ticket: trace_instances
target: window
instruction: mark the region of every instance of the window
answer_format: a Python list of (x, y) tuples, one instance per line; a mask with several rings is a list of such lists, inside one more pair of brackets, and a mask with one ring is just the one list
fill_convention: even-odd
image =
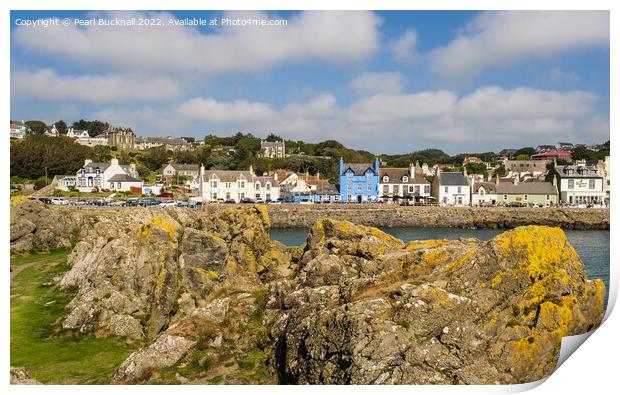
[(245, 181), (243, 180), (239, 180), (238, 183), (238, 187), (241, 188), (245, 188)]
[(408, 182), (408, 177), (407, 176), (403, 176), (403, 182), (406, 182), (404, 183)]
[(367, 184), (367, 191), (370, 192), (372, 191), (372, 184)]
[(387, 194), (388, 192), (389, 194), (389, 185), (383, 185), (383, 193)]
[(350, 171), (348, 171), (346, 176), (347, 176), (348, 179), (353, 179), (353, 173)]
[(267, 193), (266, 196), (266, 200), (269, 201), (271, 200), (271, 194)]
[(231, 184), (233, 183), (229, 182), (226, 182), (225, 185), (226, 188), (229, 189), (231, 188)]
[(508, 198), (508, 197), (505, 193), (503, 196), (504, 201), (505, 200), (509, 199)]
[(217, 200), (217, 193), (212, 193), (211, 196), (212, 200)]
[(227, 192), (226, 195), (226, 200), (231, 200), (231, 196), (230, 192)]
[(218, 181), (216, 180), (211, 180), (210, 183), (211, 188), (216, 189), (218, 186)]
[(255, 185), (255, 189), (260, 190), (261, 186), (259, 182), (256, 182)]
[[(409, 192), (412, 193), (414, 192), (414, 188), (413, 186), (409, 186)], [(417, 186), (415, 187), (416, 193), (419, 193), (419, 186)]]
[(549, 201), (550, 200), (550, 196), (548, 193), (546, 196), (546, 200)]
[(258, 199), (262, 196), (261, 195), (260, 193), (256, 193), (255, 196), (256, 199)]
[(572, 180), (568, 180), (568, 188), (570, 189), (574, 189), (574, 180), (570, 179)]
[(524, 201), (528, 201), (528, 196), (526, 193), (524, 196)]
[(482, 195), (486, 194), (485, 193), (484, 188), (480, 188), (479, 190), (479, 194)]
[(444, 188), (444, 192), (447, 193), (448, 193), (449, 189), (447, 186), (445, 187)]
[(594, 179), (590, 179), (589, 182), (589, 189), (595, 189), (595, 181)]
[(366, 177), (368, 180), (372, 178), (372, 174), (369, 170), (366, 174)]
[(430, 194), (430, 185), (425, 185), (424, 188), (424, 193), (426, 194)]
[(459, 185), (459, 187), (457, 187), (457, 193), (459, 193), (459, 195), (462, 191), (462, 189)]
[(389, 178), (388, 176), (384, 176), (383, 178), (383, 182), (387, 182), (385, 183), (389, 182)]
[(266, 190), (269, 191), (271, 190), (271, 184), (272, 183), (268, 182), (266, 184)]
[(362, 192), (362, 184), (358, 184), (357, 187), (357, 192)]
[(240, 193), (240, 199), (244, 199), (245, 197), (245, 193)]
[(347, 186), (347, 191), (350, 192), (352, 191), (352, 186), (353, 185), (349, 184)]

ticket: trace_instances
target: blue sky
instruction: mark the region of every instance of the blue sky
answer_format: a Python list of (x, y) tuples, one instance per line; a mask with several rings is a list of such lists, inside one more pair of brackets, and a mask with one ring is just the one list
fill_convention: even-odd
[[(315, 142), (335, 138), (348, 146), (378, 153), (402, 153), (431, 147), (440, 148), (449, 153), (485, 151), (566, 141), (593, 143), (609, 139), (609, 14), (595, 11), (471, 12), (460, 11), (228, 12), (190, 11), (110, 12), (74, 11), (16, 12), (11, 12), (11, 119), (41, 119), (49, 123), (57, 120), (98, 119), (122, 126), (131, 126), (139, 135), (203, 136), (207, 133), (226, 135), (239, 131), (264, 136), (272, 131), (286, 138)], [(186, 18), (220, 18), (287, 19), (287, 27), (174, 27), (166, 24)], [(101, 18), (157, 18), (165, 25), (154, 27), (74, 26), (74, 19)], [(22, 23), (40, 18), (69, 18), (69, 26), (29, 27)]]

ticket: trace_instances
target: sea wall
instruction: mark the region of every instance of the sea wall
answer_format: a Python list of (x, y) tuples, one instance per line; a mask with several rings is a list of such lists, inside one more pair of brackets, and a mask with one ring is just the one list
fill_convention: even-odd
[[(350, 221), (357, 224), (378, 227), (446, 227), (469, 228), (512, 228), (525, 225), (540, 225), (555, 226), (567, 229), (609, 229), (610, 218), (609, 209), (542, 208), (487, 208), (465, 207), (433, 207), (382, 205), (378, 204), (364, 205), (351, 204), (303, 205), (283, 204), (285, 205), (268, 205), (268, 211), (272, 228), (293, 228), (298, 227), (309, 228), (319, 219), (326, 217)], [(209, 210), (217, 210), (223, 207), (209, 206)]]

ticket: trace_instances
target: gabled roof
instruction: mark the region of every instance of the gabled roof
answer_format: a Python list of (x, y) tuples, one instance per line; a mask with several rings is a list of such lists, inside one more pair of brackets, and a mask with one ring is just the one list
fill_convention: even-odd
[(463, 173), (457, 172), (441, 172), (440, 175), (440, 185), (445, 186), (468, 186), (469, 184), (467, 178)]
[(278, 181), (276, 181), (273, 177), (265, 176), (258, 176), (253, 178), (255, 183), (258, 182), (262, 185), (266, 185), (267, 182), (270, 182), (273, 187), (278, 187), (279, 185)]
[(196, 164), (185, 164), (173, 163), (169, 163), (169, 165), (173, 167), (175, 170), (180, 171), (194, 171), (198, 172), (200, 169), (200, 165)]
[(344, 163), (342, 173), (341, 175), (345, 175), (348, 170), (351, 169), (356, 176), (362, 176), (366, 174), (367, 170), (371, 169), (370, 170), (375, 174), (375, 170), (373, 164), (369, 163)]
[(515, 184), (511, 183), (500, 183), (496, 186), (496, 190), (497, 194), (533, 194), (557, 194), (557, 188), (550, 182), (526, 182), (524, 183)]
[(117, 174), (113, 176), (107, 181), (112, 182), (141, 182), (141, 180), (137, 179), (126, 174)]
[(95, 172), (98, 167), (100, 171), (104, 171), (106, 169), (110, 166), (110, 163), (98, 162), (92, 162), (82, 167), (85, 171), (89, 173), (91, 172)]
[(209, 170), (204, 172), (203, 179), (205, 182), (213, 178), (217, 178), (221, 181), (226, 182), (236, 182), (241, 176), (248, 181), (252, 181), (253, 177), (252, 173), (248, 171), (219, 170)]
[(323, 184), (317, 186), (316, 191), (314, 191), (314, 194), (321, 195), (339, 195), (339, 192), (335, 186), (336, 185), (330, 184)]
[(591, 178), (603, 178), (597, 174), (595, 170), (586, 166), (566, 165), (555, 166), (558, 174), (561, 178), (582, 178), (586, 177)]
[(492, 194), (496, 192), (496, 184), (493, 182), (475, 182), (474, 185), (473, 189), (476, 194), (482, 186), (486, 193), (490, 193)]
[[(386, 183), (393, 184), (430, 184), (426, 179), (423, 174), (417, 173), (413, 177), (410, 175), (409, 168), (380, 168), (380, 178), (379, 182), (384, 184), (383, 177), (388, 175), (389, 181)], [(403, 181), (403, 177), (407, 177), (407, 181)]]

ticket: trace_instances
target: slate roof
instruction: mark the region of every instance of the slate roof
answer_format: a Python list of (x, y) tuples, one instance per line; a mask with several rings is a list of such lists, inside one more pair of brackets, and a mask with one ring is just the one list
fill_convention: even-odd
[(468, 186), (469, 184), (467, 179), (462, 173), (458, 172), (441, 172), (440, 175), (440, 186)]
[[(380, 168), (380, 183), (399, 184), (430, 184), (422, 174), (416, 174), (412, 178), (409, 173), (409, 168)], [(385, 182), (383, 181), (383, 177), (387, 175), (389, 177), (389, 181)], [(404, 176), (408, 177), (407, 182), (403, 181)]]
[(258, 177), (254, 177), (254, 183), (258, 182), (262, 185), (266, 185), (267, 182), (271, 182), (272, 187), (279, 187), (279, 182), (274, 179), (273, 177), (265, 176), (256, 176)]
[(106, 169), (110, 166), (110, 163), (98, 162), (92, 162), (82, 167), (87, 172), (95, 172), (98, 167), (100, 171), (104, 171)]
[(200, 168), (200, 165), (196, 164), (185, 164), (172, 163), (168, 164), (171, 165), (175, 170), (180, 171), (194, 171), (198, 172)]
[(473, 189), (476, 194), (479, 191), (480, 187), (484, 188), (485, 192), (493, 194), (496, 193), (496, 184), (493, 182), (475, 182), (474, 185)]
[(316, 190), (314, 193), (318, 195), (339, 195), (339, 192), (335, 186), (336, 185), (330, 184), (321, 184), (323, 185), (318, 185)]
[(219, 170), (209, 170), (204, 172), (203, 179), (205, 181), (207, 181), (214, 177), (219, 178), (220, 181), (227, 182), (236, 182), (240, 176), (244, 177), (246, 181), (253, 181), (253, 175), (248, 171)]
[(283, 142), (273, 142), (261, 141), (261, 147), (265, 148), (270, 147), (281, 147), (283, 144)]
[(141, 180), (137, 179), (126, 174), (116, 174), (107, 181), (114, 182), (141, 182)]
[(373, 174), (375, 172), (373, 164), (369, 163), (345, 163), (344, 162), (342, 175), (346, 174), (346, 171), (349, 169), (353, 170), (355, 176), (363, 176), (369, 168), (373, 171)]
[[(560, 166), (556, 166), (556, 170), (561, 178), (602, 178), (596, 172), (596, 171), (590, 168), (584, 166), (566, 165), (562, 165)], [(567, 173), (572, 170), (572, 174)]]
[(533, 195), (538, 194), (557, 194), (557, 188), (550, 182), (527, 182), (515, 185), (511, 183), (501, 183), (496, 186), (496, 190), (497, 194), (508, 194), (506, 195), (515, 194), (529, 194)]

